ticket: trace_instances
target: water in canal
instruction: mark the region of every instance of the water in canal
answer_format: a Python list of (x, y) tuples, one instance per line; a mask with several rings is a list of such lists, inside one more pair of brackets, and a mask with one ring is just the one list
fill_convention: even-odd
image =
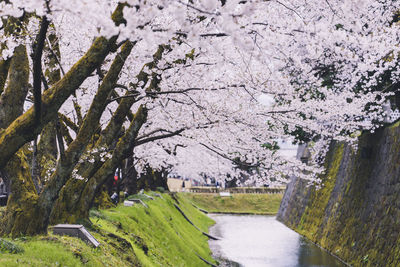
[(338, 260), (281, 223), (275, 220), (275, 216), (245, 215), (232, 215), (212, 214), (209, 216), (217, 222), (210, 230), (210, 234), (221, 238), (221, 240), (215, 241), (210, 241), (210, 246), (216, 258), (228, 260), (223, 266), (235, 266), (256, 267), (260, 266), (269, 267), (308, 267), (325, 266), (329, 267), (346, 266)]

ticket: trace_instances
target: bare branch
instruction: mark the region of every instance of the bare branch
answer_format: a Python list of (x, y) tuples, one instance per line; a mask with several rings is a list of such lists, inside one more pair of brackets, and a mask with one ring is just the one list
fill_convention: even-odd
[(65, 72), (61, 64), (60, 60), (57, 55), (54, 51), (52, 47), (51, 43), (48, 39), (47, 37), (46, 41), (48, 44), (48, 48), (52, 55), (55, 59), (56, 60), (58, 65), (59, 65), (61, 72), (63, 75), (64, 76), (65, 76)]
[(179, 135), (186, 129), (184, 128), (178, 130), (177, 131), (171, 132), (167, 134), (155, 136), (143, 139), (138, 141), (137, 139), (135, 142), (135, 147), (136, 147), (145, 143), (151, 142), (154, 141), (171, 137)]
[(219, 16), (221, 14), (219, 13), (209, 12), (196, 7), (195, 6), (188, 3), (185, 3), (179, 0), (178, 3), (179, 3), (188, 7), (189, 8), (193, 9), (201, 13), (203, 13), (209, 15)]
[(279, 1), (276, 1), (276, 2), (286, 8), (294, 13), (300, 18), (303, 20), (304, 20), (302, 16), (295, 10), (294, 9), (289, 7), (283, 3)]
[(201, 145), (209, 150), (222, 157), (234, 163), (235, 164), (243, 166), (250, 168), (258, 167), (260, 165), (256, 164), (257, 165), (252, 164), (248, 164), (244, 162), (239, 162), (236, 160), (232, 159), (229, 157), (225, 155), (213, 148), (203, 143), (200, 143), (200, 145)]

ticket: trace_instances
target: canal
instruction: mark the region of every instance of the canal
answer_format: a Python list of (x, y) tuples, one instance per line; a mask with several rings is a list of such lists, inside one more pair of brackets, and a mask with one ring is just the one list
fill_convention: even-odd
[(221, 266), (270, 267), (327, 267), (346, 266), (335, 258), (281, 223), (275, 220), (275, 216), (245, 215), (210, 214), (209, 216), (217, 223), (210, 228), (210, 234), (221, 238), (221, 240), (209, 242), (215, 258), (222, 262)]

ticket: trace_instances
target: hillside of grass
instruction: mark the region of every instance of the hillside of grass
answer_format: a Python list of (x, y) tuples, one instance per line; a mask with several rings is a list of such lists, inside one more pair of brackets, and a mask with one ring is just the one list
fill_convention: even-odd
[(180, 193), (181, 198), (185, 198), (198, 207), (212, 213), (236, 213), (274, 215), (278, 212), (280, 203), (284, 194), (232, 194), (228, 197), (222, 197), (218, 194), (202, 193)]
[(199, 258), (200, 256), (210, 262), (215, 263), (211, 256), (206, 237), (197, 229), (185, 220), (181, 213), (174, 207), (174, 203), (178, 204), (192, 222), (204, 232), (208, 232), (208, 229), (214, 222), (195, 208), (186, 198), (162, 193), (162, 198), (154, 197), (154, 200), (144, 198), (143, 200), (149, 208), (136, 204), (131, 207), (118, 206), (107, 210), (91, 210), (91, 220), (93, 224), (86, 227), (89, 231), (101, 244), (99, 248), (94, 248), (77, 238), (65, 236), (53, 235), (50, 230), (48, 235), (15, 239), (0, 239), (0, 266), (119, 266), (210, 266)]

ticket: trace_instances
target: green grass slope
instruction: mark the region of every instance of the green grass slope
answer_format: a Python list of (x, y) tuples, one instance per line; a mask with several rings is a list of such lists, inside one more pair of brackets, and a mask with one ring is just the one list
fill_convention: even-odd
[(200, 231), (186, 221), (180, 212), (174, 207), (174, 203), (178, 204), (192, 222), (203, 231), (207, 232), (213, 221), (193, 207), (187, 199), (162, 193), (162, 198), (156, 197), (152, 200), (148, 199), (144, 200), (148, 208), (138, 204), (131, 207), (120, 206), (107, 210), (91, 211), (92, 226), (87, 228), (91, 233), (102, 245), (98, 248), (93, 248), (77, 238), (53, 235), (32, 237), (15, 239), (2, 239), (10, 242), (24, 251), (15, 254), (9, 252), (13, 250), (8, 248), (9, 244), (2, 246), (0, 238), (0, 266), (209, 266), (198, 257), (198, 255), (211, 262), (215, 263), (211, 256), (211, 252), (208, 246), (207, 239)]
[(218, 194), (200, 193), (180, 193), (179, 195), (199, 207), (213, 213), (244, 213), (255, 214), (274, 215), (278, 212), (280, 203), (284, 194), (233, 194), (229, 197), (222, 197)]

